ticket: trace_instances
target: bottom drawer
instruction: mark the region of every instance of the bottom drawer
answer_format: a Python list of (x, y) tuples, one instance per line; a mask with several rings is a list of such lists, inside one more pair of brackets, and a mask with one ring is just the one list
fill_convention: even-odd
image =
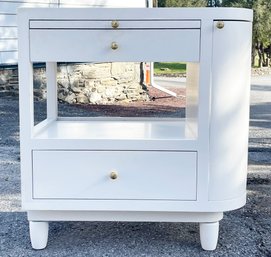
[(197, 152), (177, 152), (143, 151), (33, 151), (33, 198), (40, 199), (114, 199), (119, 200), (123, 199), (162, 200), (196, 200), (197, 164)]

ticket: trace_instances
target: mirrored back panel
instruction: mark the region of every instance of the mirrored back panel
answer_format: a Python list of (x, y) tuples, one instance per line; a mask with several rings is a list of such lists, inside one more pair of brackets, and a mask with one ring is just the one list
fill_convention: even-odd
[[(83, 119), (96, 118), (130, 120), (178, 120), (184, 122), (186, 127), (193, 132), (193, 136), (197, 135), (198, 121), (199, 70), (199, 63), (167, 62), (105, 62), (97, 63), (59, 63), (57, 67), (57, 114), (58, 119), (66, 119), (71, 120), (80, 118)], [(35, 118), (35, 124), (46, 118), (46, 114), (47, 82), (45, 72), (45, 68), (34, 68), (34, 105), (35, 113), (40, 113)]]

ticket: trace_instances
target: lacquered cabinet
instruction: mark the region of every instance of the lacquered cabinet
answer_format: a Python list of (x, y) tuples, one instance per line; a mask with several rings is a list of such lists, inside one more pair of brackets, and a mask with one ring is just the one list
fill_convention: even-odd
[[(46, 248), (49, 221), (81, 220), (92, 221), (143, 221), (194, 222), (200, 223), (200, 234), (202, 247), (207, 250), (215, 250), (217, 242), (219, 222), (224, 212), (242, 207), (246, 200), (246, 183), (249, 105), (251, 32), (252, 11), (243, 9), (213, 8), (184, 8), (158, 9), (70, 9), (20, 9), (19, 15), (20, 115), (21, 137), (22, 205), (28, 214), (32, 246), (36, 249)], [(126, 61), (137, 62), (142, 60), (152, 62), (187, 61), (186, 114), (185, 118), (115, 118), (111, 117), (95, 118), (58, 117), (56, 62), (101, 62)], [(46, 62), (47, 82), (47, 119), (34, 126), (33, 109), (33, 62)]]

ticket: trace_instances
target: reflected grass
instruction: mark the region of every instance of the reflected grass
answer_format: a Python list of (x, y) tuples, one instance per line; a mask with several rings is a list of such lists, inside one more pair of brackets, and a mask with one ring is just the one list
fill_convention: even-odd
[(154, 74), (159, 75), (165, 75), (182, 73), (186, 73), (186, 63), (176, 62), (155, 62), (154, 65)]

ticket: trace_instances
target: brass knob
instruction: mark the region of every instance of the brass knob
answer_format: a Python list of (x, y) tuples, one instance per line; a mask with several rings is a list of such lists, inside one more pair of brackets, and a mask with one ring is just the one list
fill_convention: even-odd
[(117, 179), (118, 175), (116, 171), (112, 171), (110, 174), (110, 178), (114, 180)]
[(119, 22), (117, 20), (113, 20), (111, 23), (112, 28), (117, 29), (119, 26)]
[(225, 28), (224, 27), (225, 25), (223, 21), (219, 21), (216, 23), (216, 27), (219, 29)]
[(118, 44), (116, 42), (112, 42), (111, 45), (111, 49), (115, 50), (118, 49)]

